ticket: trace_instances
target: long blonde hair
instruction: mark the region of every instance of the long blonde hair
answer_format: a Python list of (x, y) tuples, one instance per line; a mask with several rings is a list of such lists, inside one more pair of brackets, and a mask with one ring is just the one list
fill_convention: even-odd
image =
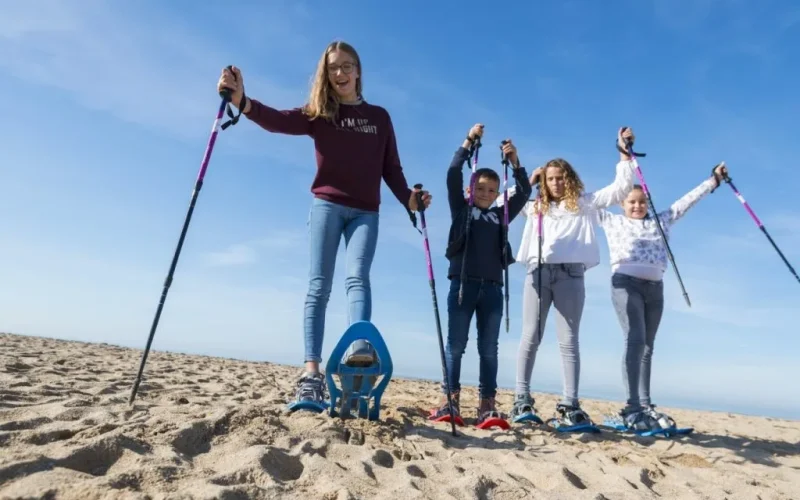
[(572, 166), (565, 160), (561, 158), (558, 158), (548, 161), (539, 180), (539, 185), (544, 187), (540, 188), (541, 198), (541, 206), (538, 201), (534, 208), (534, 213), (538, 214), (540, 209), (545, 215), (549, 210), (551, 201), (554, 201), (546, 182), (546, 173), (548, 168), (553, 167), (561, 169), (565, 177), (565, 193), (562, 199), (565, 201), (565, 206), (569, 211), (576, 212), (579, 210), (578, 201), (584, 190), (584, 186), (579, 176)]
[(356, 82), (356, 91), (358, 98), (362, 96), (363, 77), (360, 57), (354, 47), (343, 41), (334, 41), (328, 45), (319, 60), (315, 74), (312, 80), (308, 102), (302, 109), (311, 121), (319, 117), (330, 121), (335, 119), (339, 110), (339, 97), (332, 88), (329, 80), (327, 67), (329, 54), (337, 50), (348, 53), (353, 59), (359, 75)]

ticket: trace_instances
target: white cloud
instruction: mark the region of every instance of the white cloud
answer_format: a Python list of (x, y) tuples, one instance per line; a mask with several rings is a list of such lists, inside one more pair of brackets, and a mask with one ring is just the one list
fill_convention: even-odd
[(258, 256), (256, 250), (251, 246), (243, 244), (234, 244), (229, 246), (223, 251), (209, 253), (207, 257), (207, 262), (213, 266), (232, 266), (256, 263)]
[[(204, 78), (196, 78), (212, 69), (208, 62), (204, 64), (193, 53), (205, 53), (208, 61), (221, 60), (217, 50), (198, 39), (182, 41), (171, 30), (161, 30), (157, 15), (152, 16), (146, 26), (130, 22), (104, 2), (80, 3), (48, 2), (46, 8), (31, 2), (14, 3), (10, 13), (4, 8), (7, 24), (3, 24), (2, 66), (15, 77), (37, 84), (55, 87), (65, 90), (87, 107), (109, 112), (125, 120), (158, 128), (186, 137), (196, 134), (193, 124), (205, 118), (204, 132), (211, 128), (206, 104), (211, 101), (207, 88), (213, 88), (213, 72)], [(155, 61), (168, 62), (171, 58), (179, 64), (160, 64)], [(198, 44), (190, 48), (189, 42)]]
[(244, 242), (230, 244), (223, 250), (207, 252), (204, 257), (205, 262), (212, 266), (237, 266), (255, 264), (264, 256), (274, 258), (286, 255), (294, 257), (307, 254), (307, 237), (305, 231), (297, 229), (274, 229), (268, 237), (255, 239)]
[[(300, 106), (306, 97), (305, 86), (284, 87), (254, 70), (261, 65), (253, 58), (235, 58), (223, 33), (201, 34), (180, 19), (163, 12), (141, 11), (134, 3), (122, 7), (112, 2), (95, 1), (91, 2), (17, 2), (5, 6), (0, 26), (0, 69), (22, 81), (65, 91), (72, 99), (91, 110), (107, 113), (119, 119), (184, 140), (201, 141), (208, 137), (219, 102), (215, 87), (222, 67), (232, 61), (243, 68), (247, 93), (253, 97), (265, 96), (269, 104), (281, 108)], [(281, 138), (268, 134), (242, 116), (239, 125), (223, 133), (225, 145), (241, 153), (256, 151), (282, 163), (305, 168), (313, 168), (313, 156), (297, 146), (304, 138)], [(252, 140), (255, 133), (259, 141)]]

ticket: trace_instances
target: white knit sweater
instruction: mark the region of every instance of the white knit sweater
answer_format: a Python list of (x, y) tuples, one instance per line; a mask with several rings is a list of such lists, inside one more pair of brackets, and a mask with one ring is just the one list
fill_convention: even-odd
[[(667, 266), (667, 253), (654, 218), (650, 216), (644, 219), (634, 219), (604, 210), (598, 211), (599, 223), (604, 230), (609, 247), (611, 271), (643, 279), (657, 281), (662, 279)], [(687, 211), (716, 187), (716, 182), (712, 176), (703, 182), (671, 205), (669, 209), (659, 213), (658, 217), (665, 235), (668, 239), (671, 226), (678, 220), (685, 215)]]
[[(599, 264), (599, 251), (594, 227), (598, 219), (598, 210), (621, 203), (625, 199), (632, 188), (635, 174), (635, 164), (631, 161), (620, 161), (616, 166), (616, 177), (610, 185), (591, 193), (586, 193), (578, 199), (578, 212), (572, 212), (567, 209), (563, 200), (559, 203), (552, 202), (547, 213), (543, 217), (543, 232), (542, 253), (543, 263), (583, 263), (588, 269)], [(535, 268), (538, 262), (538, 215), (534, 211), (535, 206), (532, 200), (526, 204), (521, 213), (527, 218), (516, 260), (525, 265), (529, 271)], [(502, 205), (502, 195), (498, 200), (498, 205)], [(509, 190), (509, 195), (514, 192), (512, 186)]]

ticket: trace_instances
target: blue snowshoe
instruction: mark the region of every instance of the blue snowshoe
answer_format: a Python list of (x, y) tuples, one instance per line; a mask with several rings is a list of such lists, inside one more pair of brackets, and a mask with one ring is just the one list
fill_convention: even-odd
[(563, 404), (558, 404), (556, 409), (557, 416), (549, 420), (548, 423), (553, 426), (556, 431), (561, 432), (583, 432), (600, 433), (601, 429), (595, 425), (587, 413), (582, 410), (579, 406), (570, 406)]
[(639, 436), (648, 437), (660, 436), (669, 437), (673, 435), (679, 435), (690, 434), (695, 429), (691, 428), (678, 428), (672, 418), (665, 414), (654, 411), (656, 406), (652, 405), (647, 408), (633, 408), (627, 407), (620, 411), (617, 415), (607, 418), (604, 422), (604, 426), (608, 427), (616, 431), (633, 433)]
[(515, 400), (510, 413), (511, 418), (513, 423), (517, 423), (532, 422), (538, 425), (543, 425), (542, 419), (538, 416), (534, 406), (535, 400), (528, 394), (523, 395), (516, 395)]
[[(358, 418), (379, 419), (381, 397), (391, 378), (393, 367), (391, 357), (382, 336), (374, 325), (367, 321), (358, 321), (349, 327), (333, 350), (326, 369), (326, 380), (330, 392), (329, 415), (350, 418), (352, 409), (357, 408)], [(337, 386), (333, 375), (338, 377), (341, 387)]]
[(297, 384), (296, 399), (287, 405), (289, 412), (301, 410), (320, 413), (328, 409), (325, 379), (321, 373), (314, 373), (306, 372), (301, 377)]
[(670, 437), (674, 435), (684, 435), (691, 434), (695, 429), (691, 427), (685, 428), (678, 428), (674, 420), (669, 416), (667, 414), (656, 411), (656, 405), (651, 404), (647, 410), (644, 410), (649, 414), (651, 418), (655, 419), (662, 432), (665, 437)]

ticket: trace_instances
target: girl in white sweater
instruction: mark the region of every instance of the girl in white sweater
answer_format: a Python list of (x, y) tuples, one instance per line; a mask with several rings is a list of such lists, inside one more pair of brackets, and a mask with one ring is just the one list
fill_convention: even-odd
[[(589, 416), (579, 407), (578, 390), (580, 369), (579, 330), (585, 299), (584, 274), (586, 270), (599, 264), (599, 249), (596, 241), (595, 230), (599, 210), (621, 203), (633, 187), (634, 166), (627, 154), (621, 153), (613, 183), (595, 192), (585, 193), (583, 184), (572, 166), (563, 159), (555, 159), (534, 171), (530, 183), (535, 184), (544, 179), (539, 188), (539, 199), (526, 205), (522, 212), (527, 218), (516, 261), (526, 266), (527, 273), (523, 294), (523, 329), (518, 356), (515, 401), (511, 413), (514, 419), (527, 415), (537, 421), (534, 399), (530, 396), (530, 380), (537, 352), (551, 305), (556, 309), (556, 327), (562, 361), (563, 375), (563, 398), (556, 406), (558, 429), (566, 430), (582, 428), (591, 423)], [(618, 143), (624, 149), (624, 139), (634, 140), (632, 129), (621, 128), (618, 133)], [(542, 220), (541, 269), (539, 265), (539, 220)], [(539, 303), (542, 317), (539, 324)]]
[[(627, 393), (627, 403), (620, 413), (622, 423), (626, 428), (638, 432), (649, 432), (674, 426), (674, 421), (667, 415), (657, 412), (651, 402), (650, 391), (651, 362), (655, 336), (661, 319), (664, 304), (663, 291), (663, 276), (667, 266), (667, 253), (654, 217), (648, 213), (648, 201), (640, 185), (636, 185), (621, 205), (625, 214), (616, 214), (603, 210), (599, 212), (599, 222), (606, 234), (609, 249), (612, 272), (612, 299), (625, 339), (625, 351), (622, 363), (623, 380)], [(667, 239), (672, 225), (685, 215), (688, 210), (709, 193), (713, 192), (727, 173), (727, 169), (721, 164), (712, 170), (712, 176), (705, 180), (657, 216)]]

